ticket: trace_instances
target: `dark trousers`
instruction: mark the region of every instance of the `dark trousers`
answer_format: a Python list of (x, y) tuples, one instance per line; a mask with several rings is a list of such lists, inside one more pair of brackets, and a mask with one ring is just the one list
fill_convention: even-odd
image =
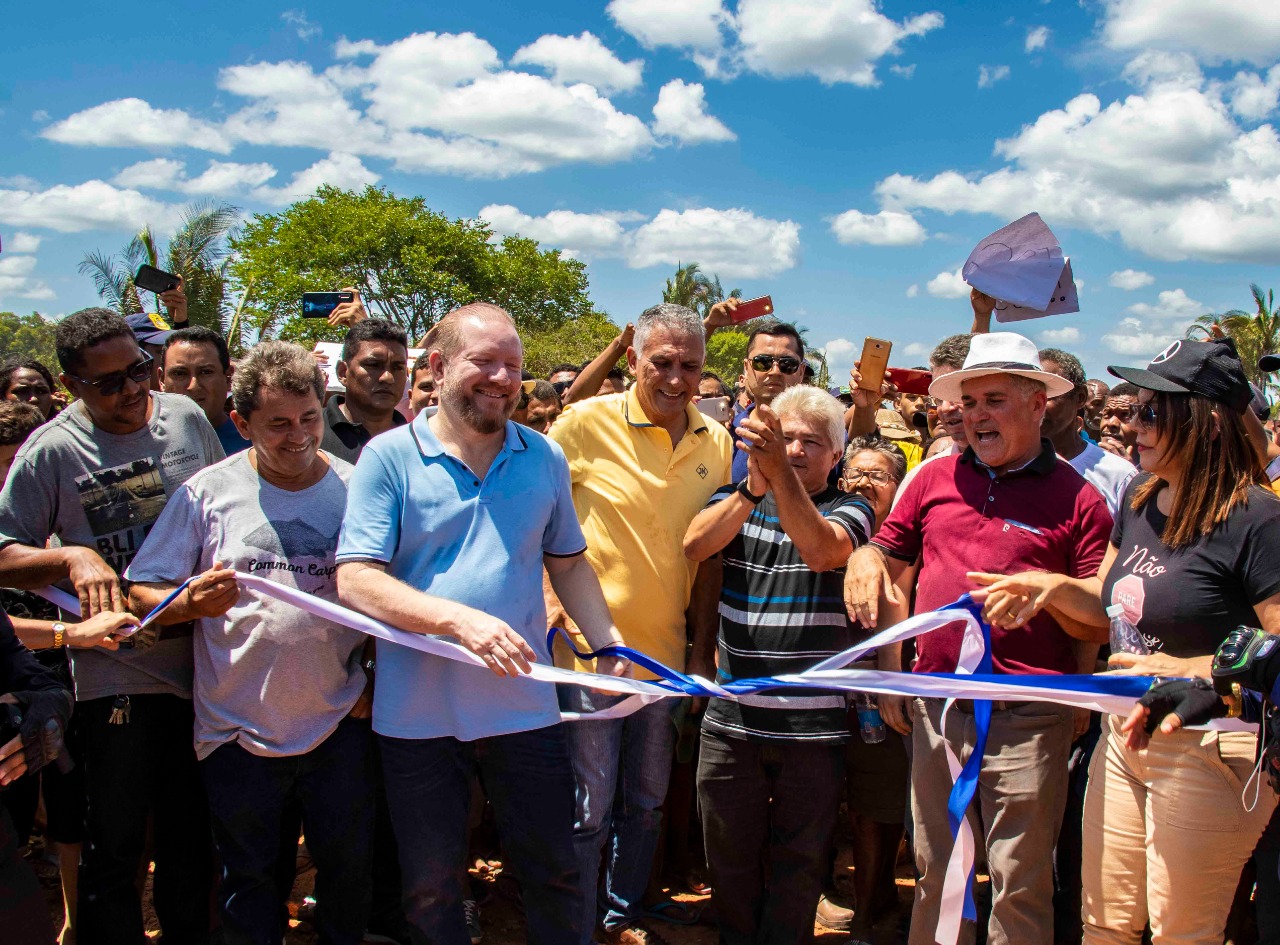
[(79, 882), (78, 939), (93, 945), (142, 945), (145, 941), (141, 904), (136, 883), (146, 841), (148, 814), (154, 820), (154, 905), (166, 945), (184, 945), (206, 941), (209, 930), (209, 900), (212, 876), (210, 834), (207, 805), (193, 746), (193, 712), (191, 700), (164, 695), (132, 695), (128, 723), (109, 724), (113, 698), (107, 697), (79, 702), (87, 799), (86, 828)]
[(322, 945), (358, 945), (363, 935), (369, 910), (373, 812), (371, 733), (368, 722), (347, 718), (321, 745), (301, 755), (262, 758), (231, 742), (220, 746), (201, 763), (210, 809), (214, 837), (222, 868), (219, 901), (223, 941), (228, 945), (279, 945), (284, 933), (277, 880), (282, 816), (294, 798), (301, 811), (308, 849), (316, 866), (316, 932)]
[(815, 745), (789, 740), (759, 742), (724, 737), (703, 729), (697, 779), (705, 845), (721, 942), (725, 945), (795, 945), (812, 942), (815, 912), (828, 872), (827, 851), (832, 840), (844, 779), (845, 753), (843, 745)]
[(43, 891), (32, 868), (24, 859), (25, 838), (20, 844), (8, 812), (0, 805), (0, 938), (7, 943), (52, 943), (54, 935)]
[(521, 887), (530, 945), (565, 945), (579, 941), (582, 909), (573, 841), (574, 811), (574, 781), (561, 725), (465, 742), (450, 737), (416, 740), (379, 736), (387, 797), (396, 838), (404, 887), (405, 910), (415, 945), (465, 945), (469, 942), (461, 900), (469, 897), (462, 887), (459, 867), (467, 853), (471, 779), (477, 768), (493, 808), (505, 856)]

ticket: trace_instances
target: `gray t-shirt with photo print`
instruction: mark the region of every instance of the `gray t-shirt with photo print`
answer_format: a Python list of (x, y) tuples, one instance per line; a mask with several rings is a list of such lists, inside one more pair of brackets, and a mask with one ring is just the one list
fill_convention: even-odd
[[(152, 415), (147, 425), (132, 434), (114, 435), (95, 427), (83, 403), (78, 401), (32, 433), (17, 454), (0, 497), (0, 547), (15, 543), (43, 549), (52, 535), (63, 545), (81, 545), (95, 550), (118, 574), (123, 574), (171, 496), (191, 475), (224, 457), (216, 433), (197, 404), (183, 395), (154, 393)], [(192, 674), (191, 626), (166, 628), (155, 645), (111, 652), (101, 649), (71, 649), (71, 659), (76, 698), (81, 701), (120, 694), (174, 694), (190, 698)]]
[[(234, 742), (253, 754), (270, 757), (295, 755), (310, 751), (331, 734), (362, 693), (366, 680), (360, 661), (365, 635), (243, 587), (236, 603), (223, 617), (196, 620), (194, 701), (196, 754), (202, 760), (223, 743)], [(337, 600), (335, 555), (353, 466), (330, 455), (328, 472), (317, 484), (296, 492), (279, 489), (262, 479), (243, 451), (193, 476), (172, 498), (127, 572), (130, 581), (176, 584), (221, 562), (224, 566), (333, 602)]]

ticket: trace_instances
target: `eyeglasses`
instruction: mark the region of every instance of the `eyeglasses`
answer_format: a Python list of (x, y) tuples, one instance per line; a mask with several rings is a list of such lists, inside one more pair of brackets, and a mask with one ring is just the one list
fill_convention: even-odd
[(882, 486), (890, 484), (894, 481), (892, 476), (880, 470), (854, 468), (845, 470), (845, 479), (851, 486), (864, 478), (869, 480), (872, 484)]
[(110, 374), (96, 380), (89, 380), (70, 374), (67, 375), (80, 383), (94, 388), (101, 396), (113, 396), (120, 393), (126, 383), (130, 380), (141, 385), (150, 381), (153, 358), (145, 354), (142, 359), (123, 371)]
[(753, 368), (763, 373), (769, 372), (776, 364), (783, 375), (791, 375), (797, 372), (801, 365), (800, 360), (790, 356), (775, 356), (767, 354), (759, 354), (752, 357), (751, 362)]
[(551, 386), (554, 388), (558, 395), (562, 396), (572, 385), (574, 381), (561, 381), (557, 382), (552, 382)]
[(1155, 426), (1158, 418), (1158, 413), (1152, 403), (1139, 403), (1135, 409), (1134, 413), (1138, 422), (1144, 426), (1149, 428)]

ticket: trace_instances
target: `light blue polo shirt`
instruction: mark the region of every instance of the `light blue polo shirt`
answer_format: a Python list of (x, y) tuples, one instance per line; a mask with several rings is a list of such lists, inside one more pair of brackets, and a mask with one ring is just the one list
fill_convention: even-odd
[[(460, 460), (446, 452), (430, 428), (427, 415), (421, 414), (411, 423), (376, 436), (364, 447), (349, 485), (347, 505), (336, 558), (337, 562), (372, 560), (385, 563), (389, 574), (425, 593), (459, 602), (504, 620), (527, 641), (542, 663), (551, 664), (545, 644), (547, 621), (542, 590), (542, 554), (571, 557), (585, 551), (585, 541), (574, 510), (568, 466), (560, 447), (540, 434), (508, 421), (504, 444), (482, 481)], [(553, 685), (522, 678), (498, 677), (491, 671), (378, 640), (373, 730), (391, 737), (419, 739), (450, 736), (466, 740), (535, 729), (557, 723), (560, 717)]]

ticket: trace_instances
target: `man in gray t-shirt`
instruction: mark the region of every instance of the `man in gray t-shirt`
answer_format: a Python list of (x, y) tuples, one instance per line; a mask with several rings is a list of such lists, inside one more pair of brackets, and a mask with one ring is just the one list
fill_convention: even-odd
[(289, 812), (296, 805), (305, 821), (308, 847), (316, 866), (316, 925), (322, 942), (358, 944), (369, 916), (373, 819), (372, 749), (366, 684), (361, 658), (365, 635), (241, 585), (237, 571), (332, 602), (337, 599), (335, 555), (353, 467), (317, 448), (323, 433), (324, 376), (310, 354), (297, 345), (272, 340), (258, 345), (241, 361), (233, 380), (233, 421), (252, 447), (195, 475), (174, 495), (127, 572), (134, 612), (148, 613), (194, 574), (186, 589), (156, 619), (160, 625), (195, 619), (195, 741), (223, 875), (218, 894), (224, 936), (233, 941), (280, 941), (283, 934), (277, 890), (260, 879), (279, 874), (282, 829), (297, 837)]
[[(126, 609), (120, 578), (171, 494), (191, 475), (224, 457), (215, 434), (199, 407), (183, 396), (150, 393), (151, 363), (123, 318), (108, 309), (96, 308), (73, 313), (58, 323), (55, 337), (62, 381), (77, 401), (31, 436), (19, 452), (0, 496), (0, 586), (29, 589), (57, 583), (77, 593), (83, 616)], [(166, 941), (200, 941), (207, 935), (211, 861), (207, 812), (191, 742), (191, 626), (144, 630), (116, 651), (75, 649), (71, 657), (84, 749), (87, 801), (86, 832), (79, 884), (78, 935), (83, 942), (131, 944), (143, 940), (143, 920), (136, 882), (150, 815), (155, 826), (155, 907)]]

